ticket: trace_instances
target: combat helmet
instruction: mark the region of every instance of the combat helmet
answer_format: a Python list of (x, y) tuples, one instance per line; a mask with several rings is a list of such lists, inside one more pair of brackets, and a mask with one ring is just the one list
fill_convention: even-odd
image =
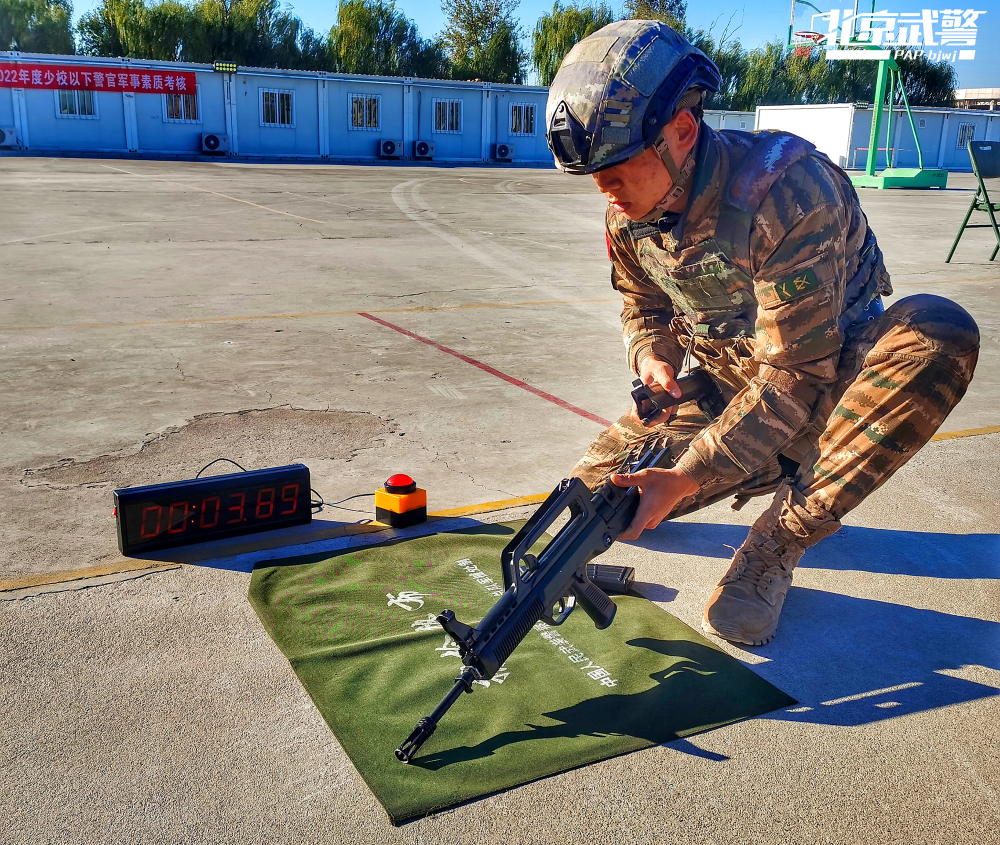
[(670, 27), (658, 21), (626, 20), (608, 25), (577, 43), (564, 59), (550, 87), (546, 111), (546, 138), (559, 169), (576, 174), (592, 174), (634, 157), (651, 146), (656, 146), (675, 184), (685, 181), (667, 152), (660, 131), (679, 109), (699, 103), (705, 91), (718, 92), (722, 80), (715, 63)]

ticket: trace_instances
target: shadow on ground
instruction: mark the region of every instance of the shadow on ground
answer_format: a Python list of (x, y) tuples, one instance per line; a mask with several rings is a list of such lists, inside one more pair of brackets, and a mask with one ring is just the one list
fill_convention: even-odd
[(1000, 684), (1000, 623), (980, 619), (816, 590), (792, 587), (787, 599), (778, 638), (759, 652), (770, 661), (753, 667), (756, 672), (799, 699), (800, 705), (768, 717), (827, 725), (854, 726), (999, 695), (1000, 689), (956, 676), (969, 673), (969, 667), (986, 667)]
[[(419, 757), (412, 762), (414, 766), (435, 770), (457, 763), (489, 757), (507, 745), (542, 739), (567, 739), (581, 737), (629, 736), (655, 744), (667, 743), (795, 701), (780, 691), (768, 688), (736, 665), (728, 655), (706, 644), (683, 640), (662, 640), (642, 637), (628, 640), (625, 645), (637, 649), (644, 649), (669, 659), (669, 667), (649, 675), (654, 684), (640, 693), (596, 696), (573, 705), (541, 714), (559, 724), (527, 726), (527, 730), (505, 731), (474, 746), (462, 746)], [(715, 760), (726, 760), (687, 743), (677, 749)]]
[[(862, 725), (954, 704), (1000, 695), (999, 688), (966, 679), (971, 673), (995, 679), (1000, 687), (1000, 622), (793, 586), (787, 598), (777, 639), (754, 652), (768, 660), (753, 666), (754, 671), (801, 701), (798, 706), (766, 717), (842, 726)], [(852, 590), (851, 571), (927, 578), (927, 604), (935, 603), (934, 579), (1000, 580), (1000, 534), (953, 534), (846, 527), (805, 554), (801, 566), (842, 572), (844, 591)], [(640, 545), (651, 550), (691, 555), (728, 557), (732, 552), (723, 545), (739, 546), (746, 534), (745, 526), (677, 522), (646, 533)]]
[[(957, 534), (888, 530), (844, 525), (836, 534), (809, 550), (800, 565), (807, 568), (919, 576), (949, 579), (1000, 579), (1000, 534)], [(731, 558), (735, 547), (739, 547), (747, 536), (748, 527), (739, 525), (684, 522), (669, 522), (650, 532), (645, 532), (635, 545), (649, 550), (702, 557)]]

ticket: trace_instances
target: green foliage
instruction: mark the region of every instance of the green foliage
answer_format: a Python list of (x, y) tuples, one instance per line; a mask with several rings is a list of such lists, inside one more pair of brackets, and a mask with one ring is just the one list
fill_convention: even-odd
[[(923, 53), (919, 53), (909, 59), (905, 53), (900, 53), (896, 59), (908, 101), (911, 106), (926, 106), (953, 107), (955, 103), (955, 90), (958, 84), (958, 76), (953, 64), (947, 62), (931, 63)], [(896, 103), (900, 103), (902, 99), (897, 91)]]
[(75, 52), (71, 27), (72, 7), (68, 0), (0, 0), (0, 50), (17, 50), (25, 52), (71, 54)]
[[(813, 49), (809, 55), (797, 56), (777, 39), (747, 52), (726, 30), (716, 39), (710, 30), (685, 30), (686, 37), (713, 60), (719, 68), (722, 78), (721, 91), (706, 100), (706, 107), (750, 111), (761, 105), (838, 103), (851, 102), (873, 102), (877, 64), (873, 61), (828, 61), (820, 48)], [(910, 106), (953, 106), (957, 75), (949, 62), (932, 63), (919, 52), (915, 58), (897, 57)], [(897, 89), (895, 103), (902, 104), (902, 98)]]
[(420, 38), (416, 25), (397, 10), (391, 0), (340, 0), (336, 25), (330, 31), (329, 42), (330, 68), (336, 72), (391, 76), (445, 77), (448, 72), (447, 63), (442, 45), (438, 42), (429, 42)]
[[(174, 0), (101, 0), (101, 5), (81, 18), (78, 29), (82, 52), (88, 55), (188, 61), (209, 63), (218, 59), (234, 61), (243, 66), (335, 71), (362, 74), (448, 77), (448, 68), (442, 43), (421, 40), (415, 25), (396, 9), (392, 0), (340, 0), (338, 18), (327, 39), (306, 26), (276, 0), (196, 0), (192, 5)], [(21, 3), (27, 0), (0, 0), (0, 2)]]
[(556, 0), (551, 14), (543, 14), (538, 21), (532, 35), (532, 63), (539, 75), (540, 84), (549, 86), (566, 55), (577, 42), (615, 20), (610, 7), (604, 4), (580, 6), (573, 4), (564, 7)]
[[(278, 0), (198, 0), (192, 8), (195, 21), (190, 44), (184, 44), (183, 57), (191, 61), (212, 61), (216, 59), (228, 59), (245, 66), (290, 68), (295, 69), (325, 69), (326, 59), (322, 51), (317, 50), (316, 37), (298, 18), (281, 9)], [(303, 45), (311, 49), (313, 54), (303, 50)]]
[(623, 19), (657, 20), (663, 22), (680, 32), (684, 30), (686, 19), (687, 4), (686, 0), (625, 0), (623, 11)]
[(524, 33), (515, 14), (519, 0), (443, 0), (442, 9), (448, 21), (447, 27), (441, 38), (451, 64), (451, 76), (456, 79), (479, 80), (513, 84), (524, 84), (528, 58), (520, 43)]

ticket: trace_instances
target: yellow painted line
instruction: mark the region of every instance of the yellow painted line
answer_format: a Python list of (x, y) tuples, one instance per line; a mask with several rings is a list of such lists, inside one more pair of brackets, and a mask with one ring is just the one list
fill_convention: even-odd
[[(0, 327), (0, 331), (29, 331), (77, 329), (128, 328), (157, 326), (257, 321), (263, 320), (302, 319), (337, 316), (355, 316), (364, 312), (351, 310), (347, 311), (312, 312), (264, 315), (252, 315), (233, 317), (216, 317), (155, 321), (92, 323), (80, 323), (45, 325)], [(427, 312), (470, 309), (584, 304), (595, 303), (620, 302), (620, 299), (596, 299), (568, 300), (552, 300), (494, 303), (477, 303), (449, 306), (423, 306), (389, 309), (369, 309), (363, 313), (403, 313), (427, 311)]]
[(939, 433), (932, 436), (931, 441), (941, 441), (968, 437), (996, 433), (1000, 433), (1000, 425), (950, 432)]
[(155, 177), (133, 172), (106, 164), (101, 164), (100, 166), (140, 178), (176, 185), (216, 196), (247, 205), (270, 212), (326, 226), (329, 221), (323, 221), (305, 217), (276, 209), (200, 187), (172, 180)]
[(547, 497), (549, 493), (543, 493), (504, 500), (443, 510), (430, 513), (427, 515), (442, 518), (448, 518), (472, 515), (492, 511), (508, 509), (521, 506), (542, 503)]
[[(178, 562), (188, 565), (197, 565), (198, 561), (182, 561), (167, 563), (157, 563), (142, 567), (133, 562), (122, 561), (121, 563), (59, 572), (32, 575), (14, 579), (0, 580), (0, 593), (38, 586), (132, 571), (156, 570), (176, 567)], [(542, 503), (550, 493), (541, 493), (514, 498), (430, 512), (428, 516), (438, 518), (454, 518)], [(931, 441), (941, 441), (995, 433), (1000, 433), (1000, 425), (952, 432), (939, 433), (933, 436)], [(341, 526), (339, 533), (350, 535), (375, 532), (389, 527), (374, 522), (369, 524)]]
[(98, 577), (126, 572), (150, 571), (176, 567), (177, 563), (148, 563), (144, 565), (137, 561), (122, 561), (118, 563), (75, 570), (61, 571), (49, 573), (39, 573), (18, 578), (0, 580), (0, 592), (14, 591), (32, 587)]

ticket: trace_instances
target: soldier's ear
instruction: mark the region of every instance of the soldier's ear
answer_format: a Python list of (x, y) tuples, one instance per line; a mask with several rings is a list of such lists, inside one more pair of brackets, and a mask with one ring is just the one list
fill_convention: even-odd
[(682, 160), (694, 147), (697, 141), (700, 124), (690, 108), (684, 108), (677, 112), (668, 124), (663, 128), (664, 136), (669, 138), (673, 142), (671, 146), (680, 154)]

